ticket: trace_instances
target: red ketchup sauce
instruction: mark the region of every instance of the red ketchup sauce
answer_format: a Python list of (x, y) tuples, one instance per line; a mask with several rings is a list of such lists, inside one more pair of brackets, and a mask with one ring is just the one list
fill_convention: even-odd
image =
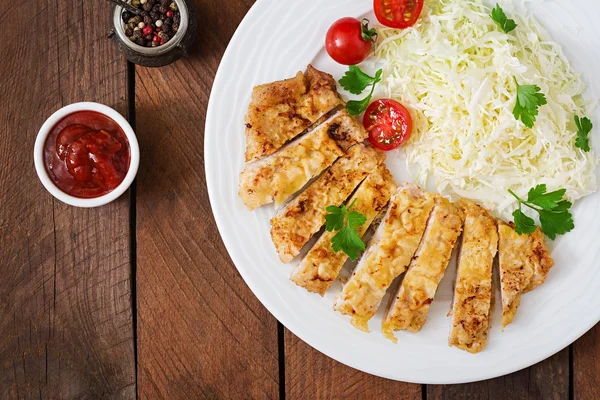
[(102, 114), (91, 111), (80, 111), (66, 116), (53, 127), (45, 142), (44, 149), (44, 164), (49, 177), (58, 188), (69, 195), (80, 198), (94, 198), (102, 196), (112, 191), (124, 180), (130, 165), (130, 146), (125, 134), (118, 124), (110, 118)]

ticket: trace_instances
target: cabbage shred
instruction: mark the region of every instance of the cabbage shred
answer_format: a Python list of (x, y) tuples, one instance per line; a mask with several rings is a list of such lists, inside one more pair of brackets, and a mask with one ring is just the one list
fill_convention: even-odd
[[(566, 197), (572, 202), (597, 190), (594, 152), (586, 153), (575, 147), (577, 132), (573, 116), (586, 114), (581, 96), (584, 85), (563, 54), (560, 47), (532, 16), (511, 15), (519, 26), (506, 35), (490, 17), (491, 10), (479, 0), (438, 0), (427, 2), (417, 26), (402, 31), (381, 27), (375, 57), (384, 69), (382, 85), (384, 95), (398, 100), (408, 108), (413, 118), (413, 135), (404, 148), (409, 169), (416, 170), (415, 180), (421, 185), (434, 184), (439, 192), (452, 198), (459, 196), (469, 198), (494, 209), (498, 215), (509, 218), (517, 202), (508, 192), (509, 188), (521, 196), (536, 184), (545, 183), (549, 191), (566, 188)], [(522, 85), (537, 84), (548, 99), (548, 104), (541, 107), (534, 126), (531, 130), (515, 119), (512, 112), (516, 101), (516, 86), (514, 78)]]

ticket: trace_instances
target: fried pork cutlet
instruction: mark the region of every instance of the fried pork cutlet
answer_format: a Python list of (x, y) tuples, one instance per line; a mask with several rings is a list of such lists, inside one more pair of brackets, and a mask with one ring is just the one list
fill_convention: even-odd
[(368, 322), (375, 314), (384, 296), (387, 289), (395, 278), (404, 273), (417, 249), (426, 227), (428, 219), (434, 206), (434, 195), (422, 191), (418, 186), (411, 184), (404, 184), (393, 196), (383, 221), (377, 229), (358, 265), (334, 302), (334, 309), (346, 315), (352, 316), (352, 324), (359, 329), (368, 331)]
[[(290, 278), (293, 282), (311, 292), (317, 293), (323, 296), (336, 279), (348, 257), (344, 252), (334, 252), (331, 245), (331, 241), (336, 232), (324, 232), (302, 261), (292, 272)], [(367, 217), (366, 223), (359, 227), (358, 234), (362, 237), (378, 215), (386, 206), (397, 187), (389, 170), (382, 164), (369, 175), (361, 184), (352, 197), (348, 200), (347, 205), (354, 204), (353, 210)]]
[(343, 204), (358, 185), (375, 169), (385, 161), (385, 154), (371, 147), (360, 144), (352, 147), (348, 150), (347, 154), (341, 157), (314, 182), (271, 219), (271, 237), (282, 262), (287, 263), (297, 256), (302, 248), (321, 228), (325, 224), (326, 206)]
[(246, 162), (252, 162), (273, 153), (317, 122), (332, 110), (344, 104), (336, 90), (336, 83), (332, 76), (320, 71), (309, 65), (305, 74), (299, 72), (294, 78), (261, 85), (254, 88), (246, 119), (246, 136), (247, 146), (245, 156)]
[(455, 284), (452, 325), (448, 344), (473, 353), (478, 353), (486, 346), (490, 324), (490, 317), (492, 298), (492, 270), (498, 244), (498, 235), (495, 221), (485, 209), (468, 200), (461, 200), (459, 204), (463, 211), (465, 216), (462, 241), (458, 261), (457, 279)]
[(282, 148), (270, 156), (246, 165), (244, 170), (240, 175), (240, 185), (239, 194), (246, 206), (251, 210), (274, 201), (276, 206), (280, 206), (294, 194), (305, 186), (309, 181), (317, 176), (328, 167), (352, 145), (364, 141), (368, 136), (361, 123), (356, 119), (343, 110), (314, 130)]
[(534, 289), (543, 283), (554, 263), (546, 244), (544, 235), (539, 228), (532, 234), (526, 235), (518, 235), (514, 229), (514, 225), (498, 221), (499, 245), (499, 265), (502, 303), (502, 329), (512, 322), (520, 303), (521, 295)]
[(413, 332), (419, 331), (425, 323), (427, 314), (436, 292), (439, 284), (443, 277), (451, 257), (454, 246), (462, 231), (463, 223), (462, 211), (440, 195), (436, 195), (434, 208), (429, 220), (422, 240), (395, 296), (391, 297), (390, 304), (382, 325), (382, 330), (385, 336), (396, 342), (392, 331), (401, 330), (407, 330)]

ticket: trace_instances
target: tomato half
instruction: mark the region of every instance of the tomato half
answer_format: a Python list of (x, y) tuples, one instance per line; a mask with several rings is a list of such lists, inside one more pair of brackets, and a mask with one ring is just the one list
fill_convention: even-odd
[(376, 37), (376, 30), (368, 28), (368, 20), (361, 21), (355, 18), (349, 17), (338, 19), (329, 29), (326, 36), (326, 50), (333, 60), (344, 65), (355, 65), (360, 63), (366, 59), (369, 55)]
[(412, 119), (407, 109), (395, 100), (387, 99), (380, 99), (370, 104), (365, 113), (363, 119), (363, 124), (369, 135), (369, 141), (375, 147), (385, 151), (396, 149), (406, 142), (410, 138), (412, 131)]
[(414, 25), (418, 19), (422, 11), (424, 0), (374, 0), (374, 11), (377, 18), (380, 23), (388, 27), (401, 29), (410, 27)]

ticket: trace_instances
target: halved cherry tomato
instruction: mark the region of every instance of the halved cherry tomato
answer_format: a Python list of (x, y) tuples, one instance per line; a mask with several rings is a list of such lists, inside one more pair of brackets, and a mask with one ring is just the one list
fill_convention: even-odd
[(380, 23), (389, 27), (402, 29), (410, 27), (414, 25), (420, 16), (423, 6), (425, 0), (374, 0), (374, 11), (377, 18)]
[(364, 19), (361, 21), (355, 18), (349, 17), (338, 19), (329, 29), (326, 36), (326, 50), (333, 60), (344, 65), (355, 65), (360, 63), (366, 59), (370, 53), (377, 34), (375, 30), (368, 27), (368, 20)]
[(395, 100), (387, 99), (380, 99), (370, 104), (365, 113), (363, 119), (363, 124), (369, 135), (369, 141), (373, 146), (385, 151), (396, 149), (406, 142), (410, 138), (412, 131), (412, 119), (407, 109)]

